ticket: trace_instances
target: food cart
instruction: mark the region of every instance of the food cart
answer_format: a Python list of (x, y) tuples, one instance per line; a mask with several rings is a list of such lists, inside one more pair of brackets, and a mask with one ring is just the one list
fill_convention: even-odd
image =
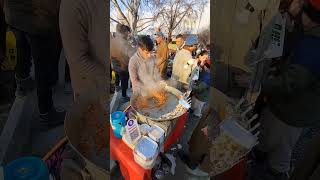
[[(127, 180), (148, 180), (152, 179), (152, 170), (148, 170), (143, 168), (138, 164), (134, 161), (133, 150), (120, 139), (115, 137), (112, 131), (110, 131), (110, 154), (112, 159), (117, 161), (119, 164), (122, 176)], [(185, 113), (177, 119), (173, 121), (175, 121), (174, 131), (171, 132), (167, 137), (164, 144), (164, 151), (166, 152), (170, 147), (172, 145), (178, 141), (182, 134), (184, 129), (184, 126), (188, 118), (188, 113)], [(129, 107), (125, 110), (126, 114), (130, 112), (130, 107)]]
[[(163, 143), (159, 144), (159, 156), (168, 151), (171, 146), (178, 141), (182, 134), (187, 120), (189, 116), (188, 115), (187, 108), (182, 105), (181, 101), (187, 103), (188, 93), (184, 94), (175, 88), (168, 86), (164, 87), (167, 98), (163, 105), (156, 108), (152, 107), (148, 108), (141, 108), (141, 96), (133, 95), (131, 98), (130, 106), (124, 110), (127, 120), (132, 119), (138, 120), (139, 124), (148, 126), (153, 127), (157, 127), (164, 133)], [(136, 148), (138, 143), (134, 145), (130, 145), (123, 139), (126, 137), (119, 138), (110, 128), (110, 152), (111, 158), (119, 163), (121, 173), (124, 178), (129, 180), (152, 179), (153, 171), (151, 166), (147, 168), (137, 162), (135, 155)], [(147, 137), (152, 137), (149, 133)], [(153, 137), (152, 139), (156, 141)]]

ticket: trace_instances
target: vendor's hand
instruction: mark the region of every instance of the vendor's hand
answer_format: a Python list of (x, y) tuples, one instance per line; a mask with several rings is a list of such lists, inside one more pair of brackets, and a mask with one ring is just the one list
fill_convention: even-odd
[(204, 134), (207, 138), (208, 136), (208, 126), (205, 127), (200, 130), (204, 133)]
[(163, 88), (167, 86), (167, 83), (163, 80), (162, 79), (159, 83), (162, 88), (163, 86)]

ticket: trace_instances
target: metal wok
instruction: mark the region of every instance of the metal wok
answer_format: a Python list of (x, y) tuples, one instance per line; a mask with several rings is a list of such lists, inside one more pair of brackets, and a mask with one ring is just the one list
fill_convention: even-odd
[(141, 109), (137, 108), (137, 102), (139, 94), (133, 94), (131, 98), (130, 103), (132, 110), (136, 117), (138, 119), (143, 122), (148, 122), (149, 120), (154, 121), (166, 121), (173, 120), (179, 117), (185, 113), (186, 113), (187, 109), (185, 108), (180, 108), (182, 107), (177, 105), (179, 105), (179, 99), (186, 99), (182, 92), (175, 88), (170, 86), (165, 86), (164, 88), (168, 96), (168, 100), (167, 101), (162, 107), (158, 108), (149, 108)]
[[(94, 104), (98, 106), (100, 105), (98, 97), (93, 95), (95, 93), (91, 93), (91, 95), (89, 94), (79, 97), (77, 101), (73, 105), (71, 109), (67, 112), (65, 121), (64, 125), (65, 133), (70, 145), (77, 154), (84, 160), (86, 164), (86, 168), (90, 173), (93, 179), (97, 180), (110, 179), (109, 171), (110, 167), (109, 152), (107, 146), (98, 156), (94, 149), (94, 134), (97, 129), (93, 127), (83, 127), (87, 119), (82, 118), (83, 114), (88, 111), (89, 105)], [(90, 147), (91, 148), (89, 154), (88, 152), (84, 153), (84, 150), (80, 148), (81, 138), (82, 135), (88, 136)], [(101, 117), (99, 117), (99, 121), (108, 121), (103, 117), (103, 113), (101, 113)], [(107, 136), (109, 135), (109, 131), (106, 135)]]

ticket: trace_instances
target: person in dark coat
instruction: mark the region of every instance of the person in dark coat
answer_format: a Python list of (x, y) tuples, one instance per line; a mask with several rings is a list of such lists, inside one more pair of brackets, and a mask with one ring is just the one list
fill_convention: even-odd
[(4, 62), (5, 58), (5, 54), (6, 48), (5, 49), (6, 43), (6, 29), (7, 25), (6, 27), (5, 16), (3, 10), (4, 4), (4, 0), (0, 0), (0, 65)]
[(129, 73), (128, 68), (129, 60), (133, 55), (134, 54), (136, 49), (132, 47), (130, 43), (129, 42), (129, 36), (131, 32), (130, 28), (128, 26), (121, 24), (117, 24), (115, 36), (111, 38), (110, 43), (110, 57), (112, 69), (116, 72), (116, 90), (119, 89), (119, 85), (121, 81), (121, 96), (122, 94), (121, 100), (123, 103), (128, 101), (130, 100), (128, 96), (127, 95), (128, 84), (129, 78)]
[(265, 105), (260, 116), (261, 128), (261, 137), (259, 150), (267, 153), (267, 161), (268, 167), (264, 177), (257, 177), (260, 179), (288, 179), (288, 175), (291, 165), (291, 157), (292, 151), (301, 134), (303, 129), (318, 126), (320, 123), (319, 119), (320, 115), (319, 111), (320, 103), (320, 60), (320, 0), (307, 0), (303, 7), (301, 13), (302, 32), (286, 59), (282, 59), (278, 64), (272, 66), (266, 74), (262, 83), (261, 91)]
[(52, 96), (53, 92), (52, 89), (58, 79), (58, 65), (62, 48), (59, 30), (59, 14), (60, 0), (45, 0), (41, 1), (37, 0), (4, 0), (4, 9), (6, 21), (10, 29), (14, 34), (16, 39), (17, 55), (16, 76), (17, 86), (16, 97), (24, 97), (32, 90), (33, 86), (32, 79), (30, 74), (31, 60), (33, 60), (35, 71), (35, 77), (39, 110), (40, 112), (40, 120), (45, 125), (52, 127), (63, 123), (65, 112), (59, 112), (55, 109)]

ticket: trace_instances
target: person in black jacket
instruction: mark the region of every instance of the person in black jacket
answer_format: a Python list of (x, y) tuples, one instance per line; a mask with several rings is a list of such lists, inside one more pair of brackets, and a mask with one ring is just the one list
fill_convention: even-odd
[(136, 49), (132, 47), (129, 41), (131, 30), (128, 26), (121, 24), (117, 24), (116, 29), (117, 30), (114, 37), (110, 40), (110, 52), (111, 64), (112, 68), (116, 73), (116, 92), (120, 89), (119, 85), (121, 80), (121, 102), (124, 103), (130, 100), (130, 99), (127, 95), (128, 84), (129, 78), (128, 66), (129, 60), (134, 53)]
[(3, 10), (3, 6), (4, 2), (3, 0), (0, 0), (0, 65), (2, 64), (5, 59), (5, 53), (6, 37), (6, 27), (5, 18)]
[(261, 126), (261, 139), (258, 148), (261, 151), (267, 153), (267, 163), (268, 167), (265, 173), (265, 177), (258, 176), (258, 179), (276, 179), (288, 179), (288, 175), (291, 165), (291, 157), (292, 151), (302, 132), (306, 128), (316, 127), (320, 125), (319, 117), (320, 95), (320, 75), (319, 71), (320, 67), (320, 17), (320, 0), (308, 0), (304, 5), (300, 14), (301, 22), (303, 27), (303, 31), (297, 42), (294, 45), (286, 59), (281, 59), (280, 62), (271, 66), (263, 79), (261, 87), (261, 95), (260, 100), (263, 100), (265, 106), (262, 108), (260, 116)]
[(57, 112), (53, 104), (52, 93), (53, 95), (52, 89), (58, 79), (58, 64), (62, 47), (59, 31), (59, 12), (60, 0), (4, 0), (4, 8), (6, 21), (10, 29), (14, 34), (16, 39), (17, 53), (16, 77), (17, 85), (16, 97), (22, 97), (32, 90), (32, 79), (30, 75), (31, 59), (33, 60), (35, 71), (35, 77), (38, 101), (38, 105), (40, 113), (40, 120), (46, 126), (52, 127), (63, 123), (65, 112)]

